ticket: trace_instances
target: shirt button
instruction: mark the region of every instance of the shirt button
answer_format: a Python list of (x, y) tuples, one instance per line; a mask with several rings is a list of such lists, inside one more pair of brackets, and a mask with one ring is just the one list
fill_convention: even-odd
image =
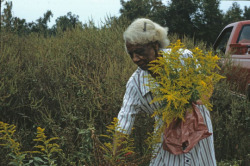
[(186, 162), (189, 162), (189, 160), (186, 160)]

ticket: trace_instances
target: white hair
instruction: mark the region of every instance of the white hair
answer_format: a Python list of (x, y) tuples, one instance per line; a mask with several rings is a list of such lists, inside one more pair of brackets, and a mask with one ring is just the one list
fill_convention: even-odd
[(127, 42), (131, 44), (146, 44), (152, 42), (158, 41), (160, 45), (160, 48), (164, 48), (169, 45), (170, 42), (167, 36), (168, 32), (168, 28), (167, 27), (163, 27), (156, 23), (148, 19), (143, 18), (139, 18), (132, 22), (125, 31), (123, 35), (125, 42)]

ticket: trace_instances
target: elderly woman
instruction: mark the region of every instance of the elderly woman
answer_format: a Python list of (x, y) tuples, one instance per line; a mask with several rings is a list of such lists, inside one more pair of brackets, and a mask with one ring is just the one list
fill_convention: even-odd
[[(158, 52), (166, 47), (169, 43), (167, 36), (168, 28), (164, 28), (148, 19), (141, 19), (137, 19), (128, 27), (124, 33), (124, 37), (126, 49), (132, 60), (138, 67), (127, 83), (122, 107), (118, 115), (119, 128), (123, 129), (121, 132), (130, 134), (135, 119), (135, 115), (141, 112), (151, 114), (155, 111), (154, 110), (160, 107), (160, 105), (156, 103), (150, 104), (153, 98), (152, 94), (147, 86), (143, 86), (148, 83), (147, 75), (150, 74), (155, 77), (148, 69), (148, 63), (160, 56)], [(163, 143), (158, 144), (155, 150), (157, 156), (151, 159), (150, 166), (182, 166), (186, 165), (199, 166), (215, 166), (216, 164), (213, 141), (213, 137), (210, 136), (200, 140), (189, 152), (176, 155), (168, 151), (163, 149)], [(203, 106), (198, 106), (203, 117), (209, 132), (212, 133), (212, 126), (208, 110)], [(190, 54), (190, 51), (185, 50), (183, 54)]]

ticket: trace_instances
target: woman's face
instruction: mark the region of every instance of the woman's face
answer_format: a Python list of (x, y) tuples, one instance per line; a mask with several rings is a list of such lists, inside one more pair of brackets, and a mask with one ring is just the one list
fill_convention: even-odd
[(158, 43), (152, 43), (141, 45), (137, 44), (135, 45), (128, 43), (126, 43), (126, 46), (129, 54), (134, 63), (138, 66), (143, 70), (148, 70), (149, 66), (148, 65), (151, 61), (155, 60), (158, 56), (158, 51), (159, 47)]

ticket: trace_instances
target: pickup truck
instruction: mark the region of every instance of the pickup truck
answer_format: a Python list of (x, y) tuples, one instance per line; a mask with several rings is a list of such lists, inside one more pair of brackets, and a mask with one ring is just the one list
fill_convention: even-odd
[(227, 77), (228, 80), (238, 86), (238, 89), (241, 94), (244, 94), (248, 96), (249, 99), (250, 95), (250, 20), (245, 20), (247, 21), (241, 21), (229, 24), (223, 29), (217, 38), (213, 46), (214, 51), (219, 54), (223, 54), (224, 55), (229, 56), (232, 63), (232, 67), (230, 71), (228, 72)]

